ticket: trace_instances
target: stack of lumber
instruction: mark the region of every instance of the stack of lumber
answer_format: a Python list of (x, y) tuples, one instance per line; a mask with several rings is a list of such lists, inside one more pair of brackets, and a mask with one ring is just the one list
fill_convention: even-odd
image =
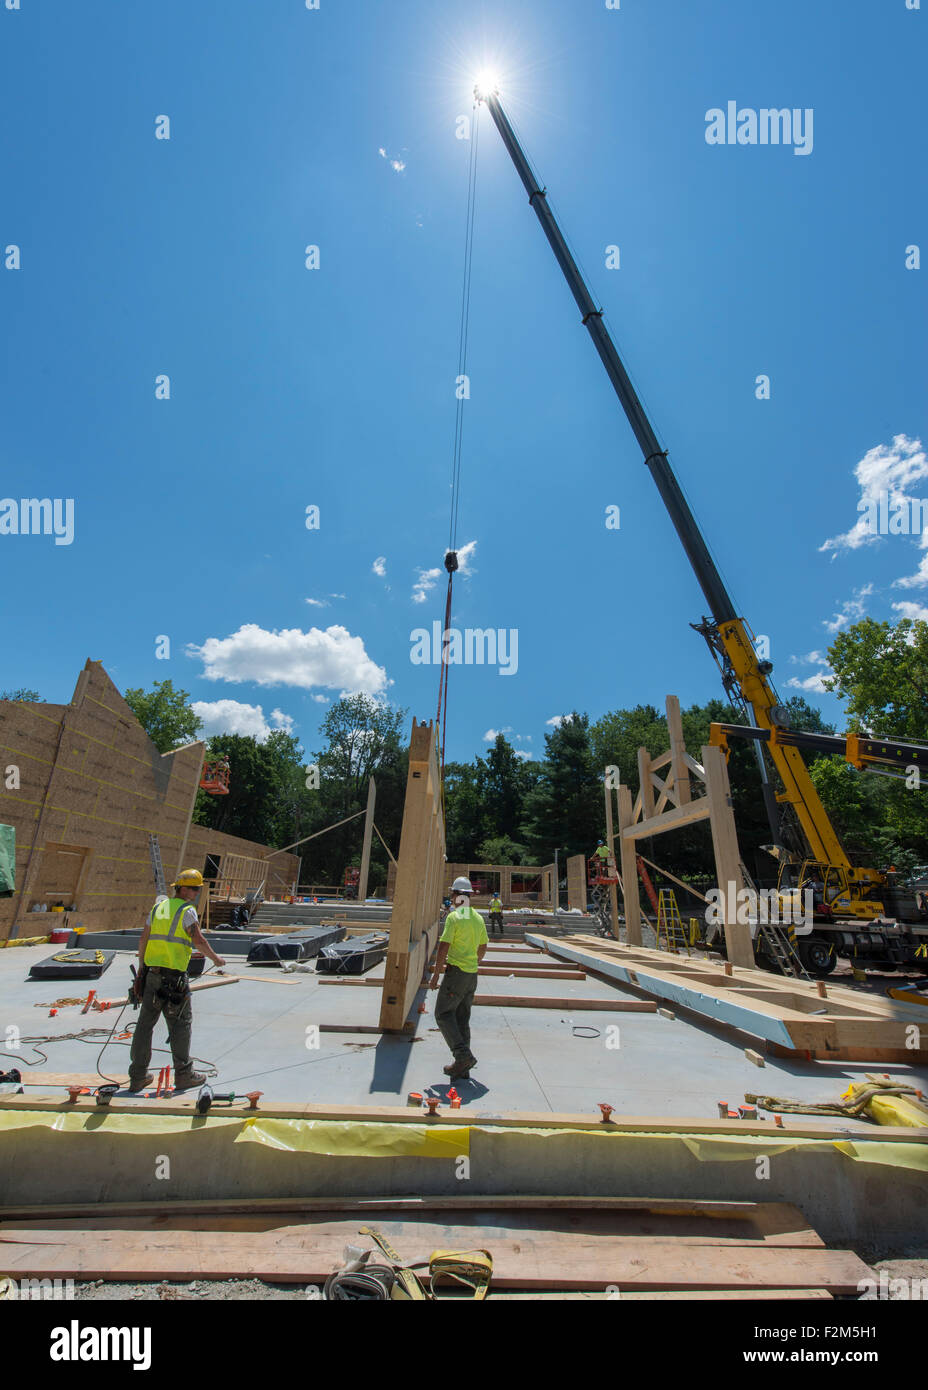
[(644, 1297), (815, 1298), (858, 1294), (858, 1284), (873, 1273), (854, 1253), (827, 1248), (796, 1207), (783, 1203), (719, 1202), (613, 1198), (473, 1196), (434, 1198), (256, 1200), (0, 1209), (0, 1265), (13, 1277), (93, 1279), (137, 1281), (257, 1278), (272, 1282), (321, 1282), (342, 1263), (345, 1245), (371, 1243), (358, 1232), (366, 1224), (380, 1231), (405, 1261), (424, 1260), (435, 1249), (485, 1248), (493, 1255), (492, 1289), (616, 1291)]

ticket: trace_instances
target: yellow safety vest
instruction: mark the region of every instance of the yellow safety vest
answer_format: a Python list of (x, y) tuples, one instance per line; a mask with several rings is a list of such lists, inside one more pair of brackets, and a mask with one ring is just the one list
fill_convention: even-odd
[(187, 909), (193, 906), (190, 902), (179, 898), (166, 898), (153, 908), (149, 937), (144, 956), (144, 965), (186, 972), (192, 950), (192, 942), (183, 925), (183, 918)]

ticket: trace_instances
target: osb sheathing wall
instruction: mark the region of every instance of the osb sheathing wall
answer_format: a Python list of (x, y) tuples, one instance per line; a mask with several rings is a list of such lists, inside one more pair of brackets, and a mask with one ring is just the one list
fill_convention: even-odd
[[(69, 706), (0, 701), (0, 821), (16, 827), (16, 890), (11, 898), (0, 899), (0, 939), (46, 932), (59, 915), (29, 913), (30, 906), (43, 895), (42, 850), (49, 844), (90, 850), (74, 914), (69, 914), (69, 925), (94, 930), (138, 926), (153, 901), (148, 833), (158, 834), (166, 876), (177, 871), (182, 850), (185, 861), (201, 868), (207, 852), (267, 853), (267, 847), (199, 827), (188, 827), (200, 776), (205, 745), (198, 743), (162, 755), (145, 733), (99, 662), (87, 661)], [(293, 856), (278, 856), (274, 863), (290, 874)], [(10, 766), (18, 768), (19, 789), (8, 788)]]

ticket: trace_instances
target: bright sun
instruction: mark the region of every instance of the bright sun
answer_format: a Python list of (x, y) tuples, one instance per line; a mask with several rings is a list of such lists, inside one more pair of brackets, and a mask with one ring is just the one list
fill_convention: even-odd
[(478, 96), (484, 97), (498, 92), (499, 84), (499, 73), (494, 69), (486, 68), (477, 73), (475, 88)]

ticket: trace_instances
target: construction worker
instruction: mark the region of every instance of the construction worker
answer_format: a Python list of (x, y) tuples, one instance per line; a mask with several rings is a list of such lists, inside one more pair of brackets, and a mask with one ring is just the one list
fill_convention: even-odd
[(201, 933), (195, 903), (203, 885), (203, 876), (198, 870), (184, 869), (174, 881), (174, 896), (160, 895), (149, 915), (139, 943), (139, 969), (134, 988), (141, 1007), (131, 1043), (128, 1090), (137, 1094), (154, 1081), (154, 1075), (147, 1070), (151, 1058), (153, 1029), (162, 1011), (167, 1025), (175, 1076), (174, 1089), (180, 1091), (203, 1085), (207, 1077), (195, 1071), (190, 1055), (192, 1016), (187, 968), (194, 946), (221, 968), (226, 962), (212, 950)]
[(503, 906), (499, 894), (495, 893), (490, 901), (488, 909), (490, 926), (493, 931), (499, 930), (502, 935), (504, 930), (503, 917)]
[(603, 840), (599, 839), (593, 858), (598, 861), (597, 865), (599, 877), (606, 878), (612, 876), (613, 862), (610, 851)]
[(468, 877), (459, 877), (454, 881), (451, 891), (453, 909), (447, 916), (439, 941), (435, 966), (430, 982), (430, 989), (436, 989), (444, 972), (435, 1009), (436, 1023), (455, 1060), (443, 1069), (449, 1079), (466, 1079), (477, 1061), (470, 1049), (470, 1013), (478, 979), (478, 967), (488, 946), (488, 937), (483, 917), (473, 909), (469, 900), (474, 891)]

